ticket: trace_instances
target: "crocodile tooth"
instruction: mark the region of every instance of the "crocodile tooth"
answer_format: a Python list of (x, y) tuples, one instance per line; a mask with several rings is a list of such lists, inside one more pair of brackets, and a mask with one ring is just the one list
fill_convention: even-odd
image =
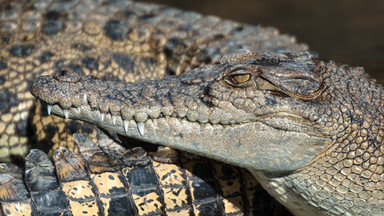
[(105, 114), (103, 113), (101, 113), (100, 116), (101, 121), (104, 121)]
[(124, 129), (126, 133), (128, 131), (129, 121), (127, 120), (122, 121), (124, 122)]
[(116, 119), (117, 117), (113, 115), (112, 116), (112, 121), (114, 126), (116, 123)]
[(66, 119), (70, 118), (69, 117), (69, 113), (68, 109), (63, 109), (63, 112)]
[(52, 105), (47, 105), (48, 116), (49, 115), (50, 115), (52, 109)]
[(157, 119), (155, 117), (153, 120), (152, 118), (154, 125), (157, 125)]
[(87, 105), (87, 96), (88, 95), (84, 94), (83, 99), (82, 101), (83, 105)]
[(137, 127), (139, 132), (141, 136), (143, 136), (145, 131), (144, 124), (143, 122), (139, 122), (138, 124), (137, 122)]

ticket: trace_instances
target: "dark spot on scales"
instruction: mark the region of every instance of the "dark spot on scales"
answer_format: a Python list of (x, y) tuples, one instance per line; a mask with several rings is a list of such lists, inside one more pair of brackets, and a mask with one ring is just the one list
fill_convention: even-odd
[(208, 165), (201, 163), (197, 163), (193, 165), (192, 172), (197, 176), (203, 179), (204, 180), (211, 178), (212, 178), (212, 174), (210, 168), (209, 169)]
[(149, 65), (147, 66), (154, 65), (154, 66), (158, 65), (158, 63), (157, 59), (150, 57), (143, 57), (139, 59), (141, 60), (140, 61), (145, 65)]
[[(7, 62), (3, 61), (0, 61), (0, 70), (7, 69), (8, 65), (7, 66)], [(1, 81), (0, 79), (0, 84), (3, 84)]]
[(271, 107), (275, 105), (276, 104), (277, 104), (276, 98), (274, 97), (272, 97), (268, 95), (268, 96), (265, 97), (265, 102), (268, 107)]
[(44, 16), (44, 22), (42, 26), (42, 32), (47, 35), (55, 35), (57, 34), (64, 29), (65, 29), (65, 25), (60, 19), (63, 15), (60, 13), (56, 11), (48, 11)]
[(198, 215), (202, 215), (219, 216), (223, 214), (220, 212), (218, 204), (216, 202), (212, 202), (210, 203), (205, 203), (198, 206), (197, 209), (200, 214)]
[(44, 19), (51, 20), (58, 20), (61, 16), (61, 14), (59, 12), (55, 11), (49, 11), (45, 14), (44, 15)]
[(59, 68), (63, 67), (65, 60), (66, 59), (60, 59), (56, 61), (55, 60), (54, 66), (55, 68)]
[(232, 176), (236, 175), (236, 173), (233, 167), (229, 166), (222, 166), (221, 168), (221, 172), (222, 172), (224, 176)]
[(108, 178), (112, 180), (114, 180), (114, 177), (111, 175), (109, 175)]
[(26, 57), (30, 55), (34, 52), (35, 52), (35, 46), (31, 44), (24, 44), (22, 45), (16, 45), (10, 48), (10, 55), (16, 57)]
[(28, 133), (28, 128), (29, 126), (27, 121), (19, 121), (21, 122), (17, 122), (16, 127), (16, 133), (22, 136), (23, 135), (27, 135)]
[(156, 15), (152, 13), (148, 13), (150, 14), (145, 14), (139, 17), (140, 20), (150, 19), (151, 18), (156, 17)]
[(113, 52), (112, 57), (118, 65), (122, 68), (127, 72), (133, 72), (134, 70), (134, 62), (132, 58), (128, 55), (120, 53), (114, 53)]
[[(76, 121), (70, 121), (68, 124), (67, 130), (68, 130), (70, 134), (73, 134), (79, 131), (79, 129), (82, 125), (82, 124)], [(63, 73), (63, 72), (64, 71), (60, 72)]]
[(78, 74), (83, 74), (83, 70), (81, 66), (79, 65), (72, 65), (71, 64), (70, 69), (72, 69), (72, 71)]
[(31, 195), (38, 209), (66, 209), (66, 196), (62, 191), (58, 191), (55, 190), (51, 191), (34, 191)]
[(160, 179), (163, 181), (173, 175), (176, 171), (174, 170), (172, 170), (169, 172)]
[(135, 14), (135, 12), (131, 10), (125, 10), (123, 13), (123, 15), (127, 18), (128, 18)]
[(5, 34), (1, 35), (1, 41), (5, 43), (9, 42), (11, 38), (11, 34), (7, 33), (3, 33)]
[(244, 27), (242, 26), (240, 26), (235, 28), (231, 31), (234, 32), (239, 32), (244, 30)]
[(107, 22), (104, 29), (105, 31), (105, 35), (111, 39), (112, 40), (120, 40), (120, 41), (125, 39), (128, 32), (131, 28), (129, 24), (128, 23), (121, 20), (111, 20)]
[(113, 196), (109, 199), (111, 199), (109, 202), (109, 208), (106, 210), (108, 211), (106, 215), (135, 215), (134, 212), (138, 212), (137, 211), (136, 207), (133, 207), (129, 200), (127, 196)]
[(214, 199), (216, 197), (217, 193), (216, 191), (211, 185), (204, 181), (200, 181), (202, 182), (193, 182), (192, 184), (194, 196), (196, 200), (201, 200), (210, 198)]
[[(6, 79), (5, 75), (1, 75), (0, 78), (0, 85), (3, 85), (5, 83)], [(0, 95), (0, 101), (2, 97), (1, 98), (1, 94), (4, 92), (1, 92)], [(4, 99), (5, 101), (5, 96)]]
[(120, 195), (121, 193), (121, 195), (126, 193), (126, 191), (124, 187), (115, 187), (115, 186), (111, 188), (108, 190), (108, 193), (112, 195), (113, 194)]
[(213, 39), (216, 41), (220, 41), (224, 39), (226, 37), (222, 34), (218, 34), (214, 35)]
[(174, 52), (174, 50), (183, 50), (185, 49), (185, 45), (181, 39), (177, 37), (173, 37), (169, 39), (164, 46), (164, 53), (166, 54), (167, 58), (171, 58), (173, 56)]
[(54, 56), (54, 53), (53, 53), (49, 51), (45, 51), (45, 53), (44, 51), (40, 57), (40, 59), (41, 63), (45, 63), (49, 62), (52, 56)]
[[(17, 104), (18, 99), (17, 94), (14, 93), (8, 90), (3, 90), (5, 91), (0, 92), (0, 111), (2, 111), (4, 113), (9, 113), (10, 111), (10, 104)], [(6, 80), (4, 76), (0, 77), (0, 82), (5, 82)]]
[(94, 125), (86, 124), (82, 124), (81, 129), (84, 133), (89, 134), (91, 134), (93, 131), (95, 127)]
[(98, 70), (99, 66), (99, 64), (95, 58), (85, 57), (83, 60), (83, 62), (84, 66), (88, 68), (89, 69), (94, 70)]

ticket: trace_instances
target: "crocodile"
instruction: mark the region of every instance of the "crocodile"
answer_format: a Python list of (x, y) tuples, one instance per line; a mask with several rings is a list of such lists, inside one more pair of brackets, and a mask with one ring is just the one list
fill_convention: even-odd
[(60, 70), (53, 76), (43, 76), (36, 79), (31, 86), (32, 94), (48, 105), (54, 114), (67, 118), (79, 119), (128, 137), (189, 152), (248, 169), (269, 193), (296, 215), (384, 215), (384, 209), (384, 151), (383, 138), (384, 134), (383, 119), (383, 87), (368, 76), (361, 67), (351, 67), (330, 61), (326, 62), (319, 60), (309, 52), (289, 52), (285, 53), (267, 52), (254, 52), (243, 49), (223, 57), (217, 62), (192, 69), (181, 75), (134, 83), (128, 83), (113, 81), (105, 81), (93, 76), (82, 76), (71, 70)]
[[(63, 147), (56, 148), (52, 161), (46, 153), (38, 149), (32, 149), (25, 159), (25, 171), (10, 163), (4, 163), (0, 165), (0, 193), (1, 215), (148, 215), (225, 215), (229, 216), (254, 214), (259, 215), (277, 215), (276, 209), (272, 209), (273, 203), (265, 202), (269, 196), (253, 178), (244, 178), (240, 182), (238, 176), (253, 176), (242, 169), (228, 166), (220, 162), (205, 163), (201, 160), (180, 155), (175, 150), (163, 148), (149, 154), (141, 147), (125, 148), (121, 146), (122, 141), (118, 141), (97, 130), (98, 139), (96, 144), (90, 137), (77, 133), (72, 136), (79, 147), (79, 153), (74, 153)], [(211, 167), (217, 170), (214, 174)], [(167, 161), (172, 157), (174, 161)], [(248, 196), (254, 200), (247, 200)]]

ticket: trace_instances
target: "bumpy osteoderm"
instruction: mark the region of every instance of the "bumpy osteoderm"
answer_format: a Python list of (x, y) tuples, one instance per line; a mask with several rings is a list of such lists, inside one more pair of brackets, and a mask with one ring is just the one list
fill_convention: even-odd
[(82, 77), (71, 71), (60, 71), (53, 77), (41, 77), (35, 80), (31, 87), (32, 94), (44, 101), (52, 112), (58, 115), (86, 121), (127, 136), (184, 150), (248, 168), (271, 194), (297, 215), (381, 215), (384, 211), (383, 180), (384, 148), (382, 142), (382, 88), (367, 77), (362, 69), (318, 61), (308, 53), (288, 53), (282, 54), (262, 53), (256, 54), (243, 49), (233, 54), (224, 57), (217, 63), (194, 69), (180, 76), (174, 76), (159, 80), (137, 83), (104, 82), (94, 77), (88, 76)]

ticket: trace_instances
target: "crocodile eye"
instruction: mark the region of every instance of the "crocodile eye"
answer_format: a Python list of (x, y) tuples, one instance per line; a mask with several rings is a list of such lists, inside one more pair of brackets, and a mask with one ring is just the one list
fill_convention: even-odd
[(246, 87), (249, 83), (250, 85), (250, 80), (254, 78), (253, 72), (254, 74), (254, 68), (250, 68), (249, 66), (244, 64), (239, 64), (241, 65), (236, 65), (228, 70), (228, 72), (224, 77), (224, 81), (226, 85), (229, 85), (235, 87)]
[(247, 82), (250, 78), (251, 77), (250, 74), (236, 74), (231, 76), (232, 81), (236, 84), (241, 84)]

